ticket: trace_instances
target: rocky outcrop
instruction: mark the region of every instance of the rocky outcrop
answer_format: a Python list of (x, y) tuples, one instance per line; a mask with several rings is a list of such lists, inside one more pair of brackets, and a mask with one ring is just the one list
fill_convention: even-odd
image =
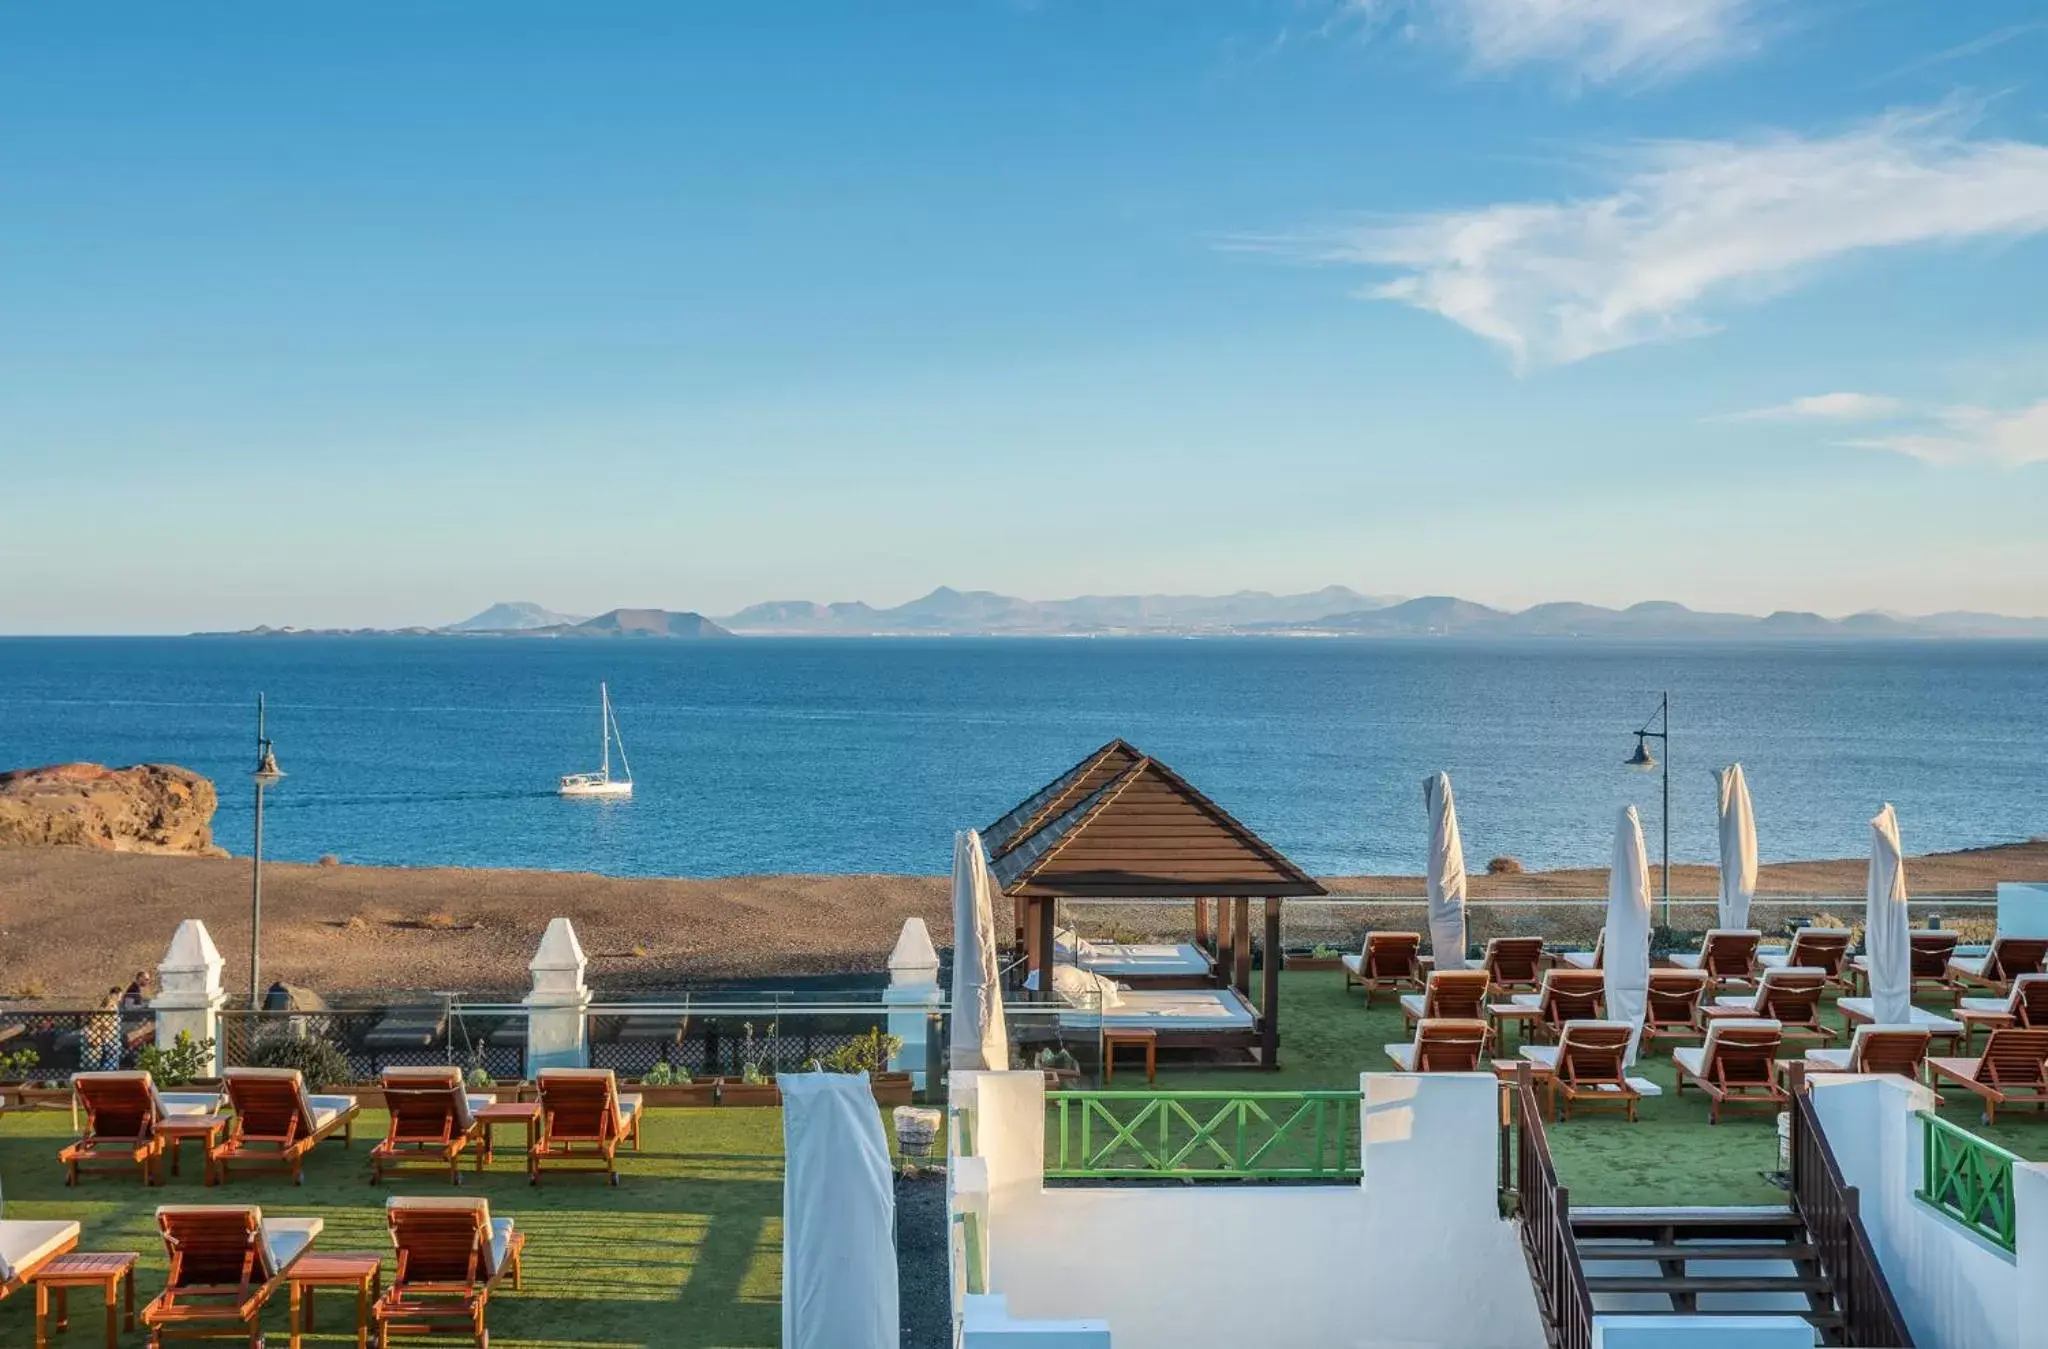
[(211, 839), (211, 821), (218, 803), (213, 783), (201, 775), (175, 765), (147, 764), (115, 769), (88, 763), (72, 763), (0, 773), (0, 846), (73, 846), (105, 851), (227, 856)]

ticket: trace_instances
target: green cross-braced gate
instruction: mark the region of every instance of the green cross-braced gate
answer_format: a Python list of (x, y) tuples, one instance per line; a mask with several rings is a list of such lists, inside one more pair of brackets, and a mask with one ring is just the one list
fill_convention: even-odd
[(1264, 1179), (1348, 1181), (1360, 1178), (1359, 1094), (1345, 1091), (1186, 1091), (1053, 1091), (1045, 1097), (1053, 1107), (1046, 1174), (1049, 1179), (1121, 1179), (1169, 1176), (1184, 1179)]
[(2019, 1157), (1927, 1111), (1922, 1111), (1924, 1179), (1918, 1197), (1973, 1231), (2009, 1251), (2016, 1248), (2013, 1166)]

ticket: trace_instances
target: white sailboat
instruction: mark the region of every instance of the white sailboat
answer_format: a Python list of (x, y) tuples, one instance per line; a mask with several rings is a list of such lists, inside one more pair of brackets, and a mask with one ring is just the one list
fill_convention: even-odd
[[(564, 775), (559, 779), (558, 794), (565, 796), (600, 797), (630, 796), (634, 789), (623, 743), (609, 699), (607, 685), (600, 683), (601, 714), (602, 765), (599, 771)], [(616, 741), (621, 765), (621, 776), (613, 778), (610, 768), (611, 749)]]

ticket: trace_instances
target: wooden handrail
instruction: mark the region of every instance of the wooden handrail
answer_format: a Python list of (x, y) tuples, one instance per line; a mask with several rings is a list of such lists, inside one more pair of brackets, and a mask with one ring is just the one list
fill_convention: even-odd
[(1552, 1349), (1591, 1349), (1593, 1333), (1593, 1304), (1571, 1226), (1568, 1190), (1559, 1184), (1544, 1132), (1543, 1115), (1529, 1064), (1518, 1068), (1514, 1090), (1515, 1112), (1514, 1186), (1520, 1218), (1521, 1239)]
[(1868, 1349), (1911, 1349), (1913, 1341), (1886, 1281), (1861, 1218), (1858, 1188), (1848, 1185), (1821, 1128), (1799, 1063), (1791, 1069), (1791, 1171), (1793, 1204), (1805, 1222), (1843, 1321), (1844, 1342)]

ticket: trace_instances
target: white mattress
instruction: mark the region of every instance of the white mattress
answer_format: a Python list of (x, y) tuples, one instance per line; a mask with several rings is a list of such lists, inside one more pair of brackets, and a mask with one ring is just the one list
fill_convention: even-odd
[[(1961, 1023), (1937, 1015), (1923, 1008), (1913, 1006), (1911, 1012), (1909, 1024), (1916, 1028), (1927, 1029), (1938, 1035), (1960, 1033), (1962, 1029)], [(1837, 1007), (1847, 1016), (1853, 1014), (1866, 1022), (1874, 1018), (1874, 999), (1865, 997), (1849, 997), (1838, 1000)]]
[(67, 1243), (76, 1243), (81, 1227), (76, 1221), (0, 1220), (0, 1281), (9, 1281), (43, 1263)]
[(1080, 968), (1114, 979), (1175, 976), (1206, 976), (1212, 971), (1213, 963), (1208, 953), (1192, 943), (1115, 943), (1093, 942), (1091, 951), (1079, 959)]
[(1092, 1011), (1072, 1010), (1061, 1013), (1062, 1025), (1094, 1028), (1097, 1024), (1107, 1029), (1150, 1029), (1172, 1031), (1250, 1030), (1255, 1024), (1254, 1009), (1233, 989), (1150, 990), (1135, 989), (1123, 992), (1120, 1004), (1099, 1014)]

